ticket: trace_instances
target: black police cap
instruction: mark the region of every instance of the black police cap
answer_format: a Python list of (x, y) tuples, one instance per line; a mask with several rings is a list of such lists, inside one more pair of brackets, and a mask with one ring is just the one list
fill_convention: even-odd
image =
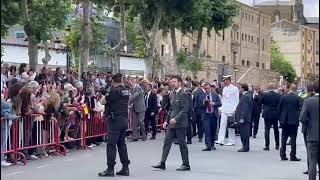
[(122, 78), (122, 74), (120, 73), (118, 73), (112, 76), (112, 79), (121, 78)]

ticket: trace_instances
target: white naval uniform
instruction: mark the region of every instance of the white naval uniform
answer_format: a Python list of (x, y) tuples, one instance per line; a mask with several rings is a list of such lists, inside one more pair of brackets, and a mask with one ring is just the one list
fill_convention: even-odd
[[(222, 97), (222, 101), (221, 99), (222, 104), (221, 109), (221, 114), (220, 127), (218, 137), (217, 143), (224, 144), (224, 141), (226, 133), (227, 123), (227, 117), (235, 113), (236, 108), (239, 102), (239, 91), (237, 87), (230, 84), (230, 85), (223, 88)], [(228, 137), (228, 144), (235, 144), (235, 129), (233, 129), (229, 128), (228, 131), (229, 132)]]

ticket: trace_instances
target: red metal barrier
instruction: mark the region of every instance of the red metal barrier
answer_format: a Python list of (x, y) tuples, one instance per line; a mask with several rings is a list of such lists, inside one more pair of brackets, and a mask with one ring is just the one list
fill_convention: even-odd
[(159, 130), (163, 130), (163, 124), (165, 120), (166, 114), (167, 112), (166, 111), (162, 109), (159, 113), (158, 116), (159, 116), (159, 120), (157, 126), (159, 128), (161, 129)]

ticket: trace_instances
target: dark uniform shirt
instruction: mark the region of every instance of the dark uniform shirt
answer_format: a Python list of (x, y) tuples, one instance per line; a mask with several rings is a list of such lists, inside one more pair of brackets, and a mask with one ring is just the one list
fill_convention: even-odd
[(107, 97), (107, 102), (106, 106), (105, 106), (108, 119), (108, 124), (109, 130), (117, 130), (125, 128), (129, 127), (128, 126), (128, 110), (129, 90), (125, 87), (121, 85), (116, 87), (111, 87), (110, 90), (109, 94)]

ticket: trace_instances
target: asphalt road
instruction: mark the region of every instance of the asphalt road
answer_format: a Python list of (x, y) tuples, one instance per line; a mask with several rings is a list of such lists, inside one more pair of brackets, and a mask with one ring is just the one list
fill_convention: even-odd
[[(166, 165), (168, 170), (164, 171), (159, 171), (153, 170), (150, 166), (159, 162), (161, 156), (163, 141), (163, 133), (157, 137), (157, 140), (143, 142), (141, 141), (133, 143), (129, 141), (128, 145), (129, 157), (131, 161), (130, 169), (131, 177), (115, 177), (112, 179), (153, 180), (255, 180), (307, 180), (307, 176), (301, 173), (306, 169), (306, 152), (303, 141), (302, 135), (299, 130), (297, 142), (297, 157), (302, 158), (301, 162), (280, 161), (279, 152), (274, 149), (274, 140), (272, 135), (271, 140), (270, 151), (266, 152), (262, 150), (264, 144), (263, 131), (263, 121), (262, 119), (260, 130), (256, 139), (250, 139), (251, 149), (250, 153), (238, 153), (237, 151), (241, 146), (240, 137), (237, 137), (237, 145), (232, 147), (222, 146), (217, 146), (217, 151), (204, 152), (200, 151), (204, 148), (204, 143), (199, 143), (195, 137), (193, 140), (194, 144), (188, 146), (190, 159), (191, 172), (177, 172), (175, 169), (179, 167), (181, 163), (181, 159), (178, 145), (173, 145)], [(1, 180), (92, 180), (105, 179), (105, 177), (98, 177), (96, 174), (106, 168), (105, 143), (90, 150), (81, 150), (72, 152), (65, 156), (57, 156), (28, 162), (26, 166), (20, 165), (3, 168), (1, 168)], [(120, 169), (121, 165), (117, 159), (116, 170)], [(290, 148), (288, 145), (287, 154), (289, 155)]]

